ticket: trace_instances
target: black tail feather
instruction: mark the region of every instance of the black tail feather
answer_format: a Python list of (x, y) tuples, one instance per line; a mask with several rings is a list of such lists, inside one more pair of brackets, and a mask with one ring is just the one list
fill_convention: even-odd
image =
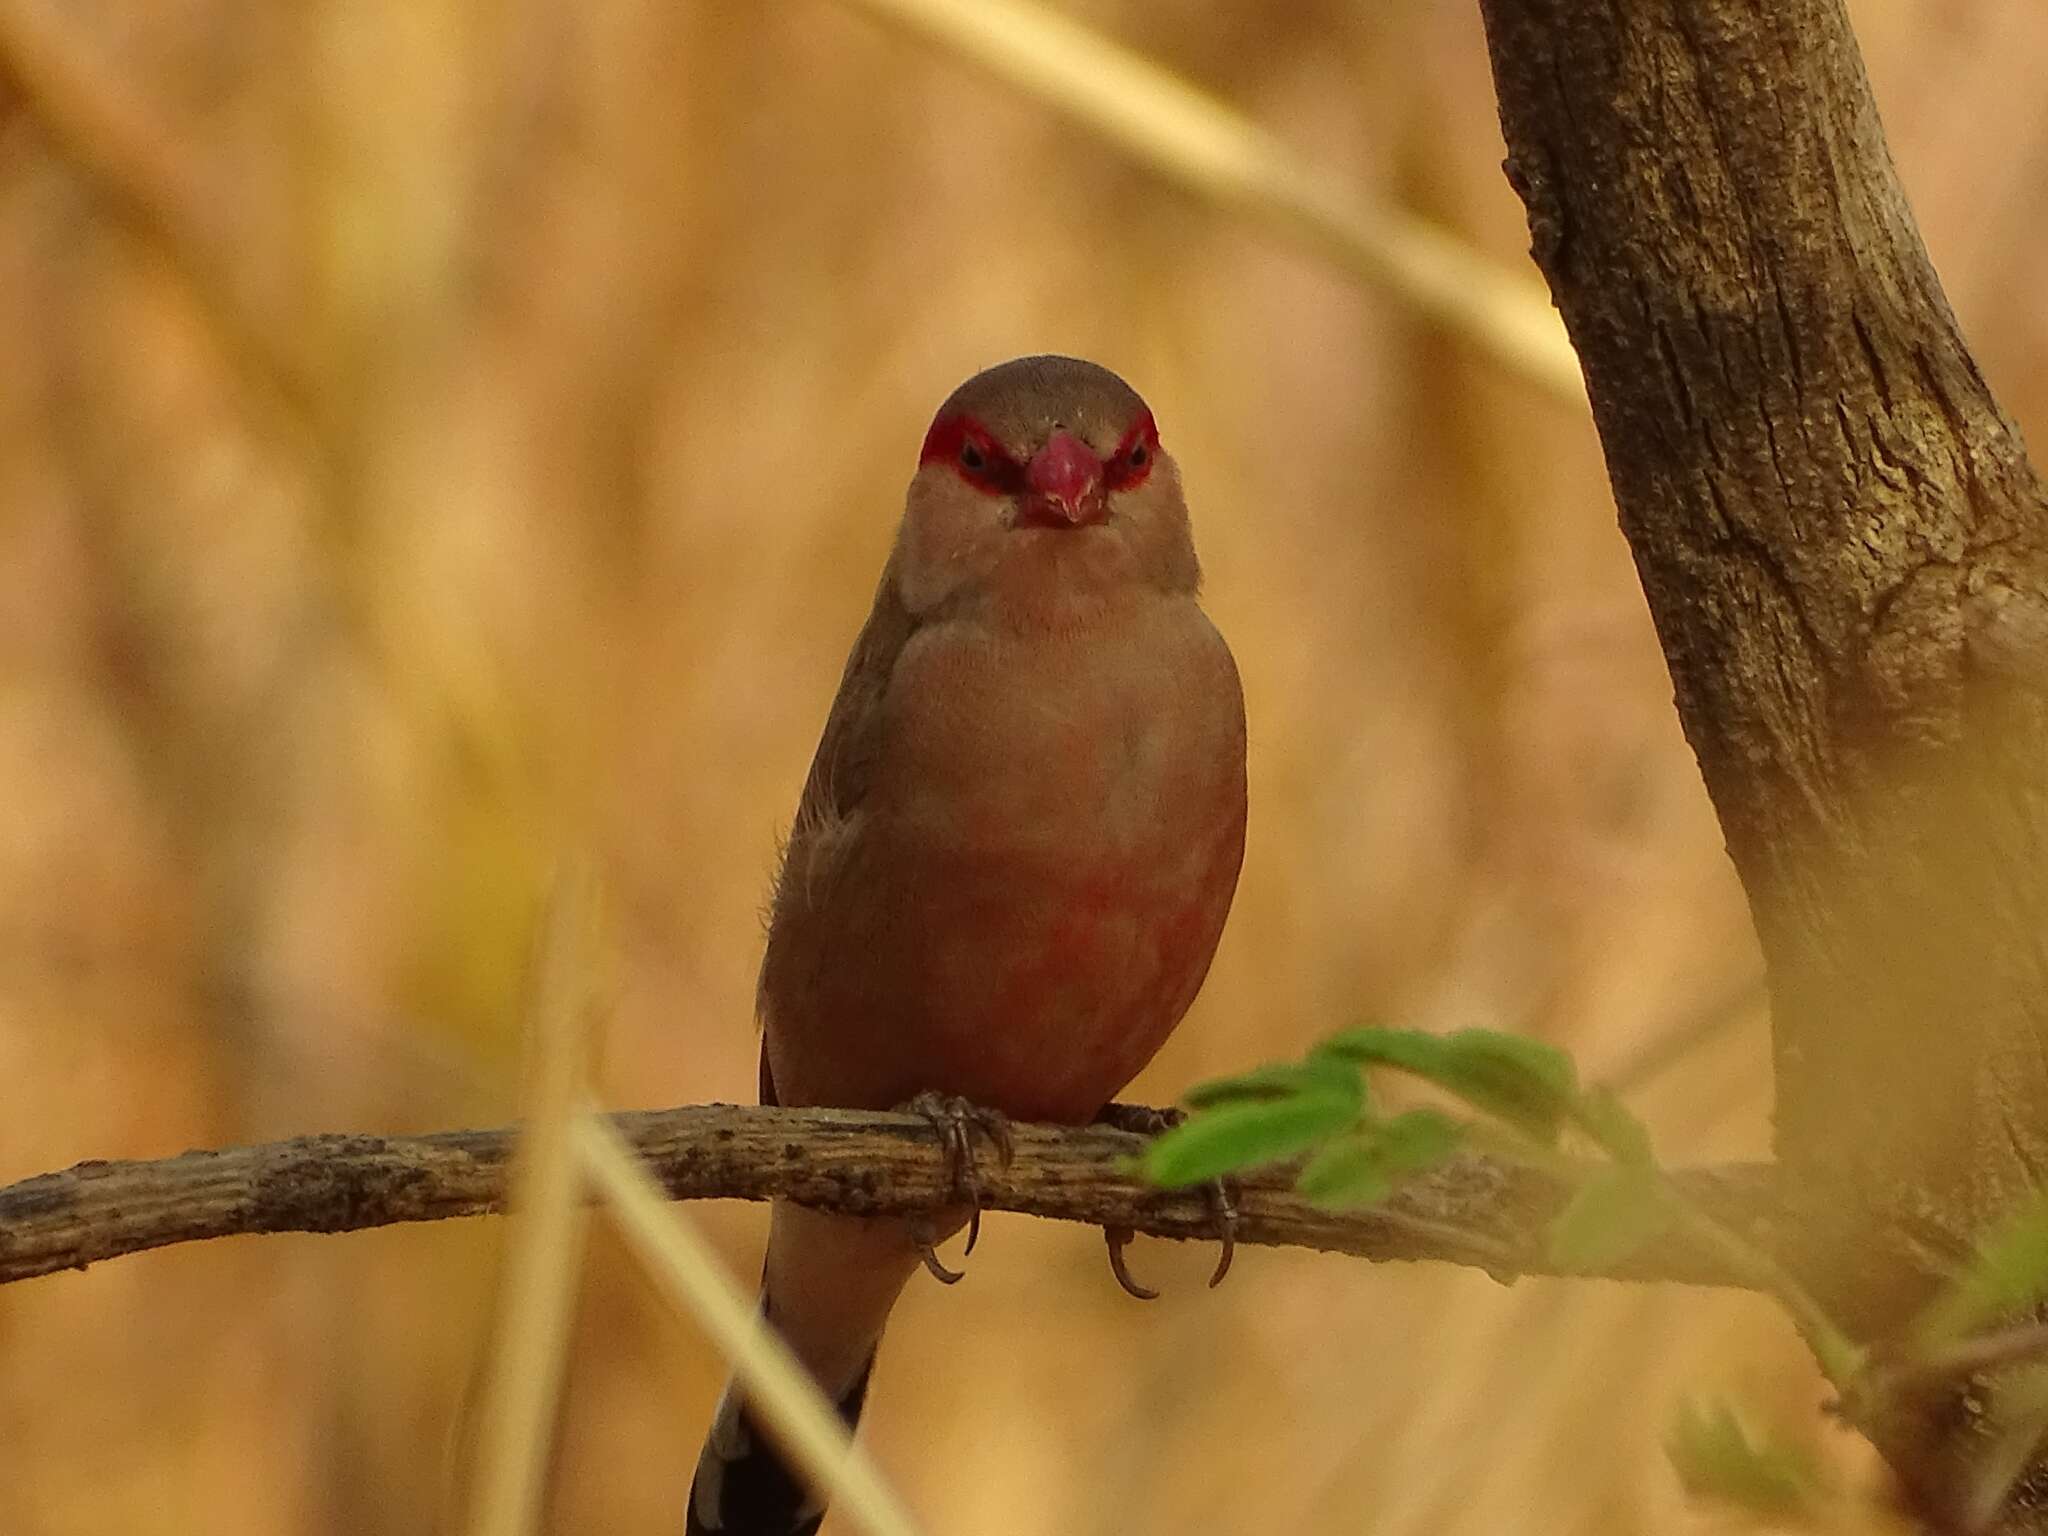
[[(814, 1536), (824, 1517), (824, 1499), (812, 1493), (769, 1437), (762, 1433), (740, 1397), (737, 1381), (728, 1385), (700, 1459), (691, 1488), (686, 1517), (686, 1536)], [(836, 1406), (850, 1429), (858, 1425), (874, 1360), (872, 1353)]]

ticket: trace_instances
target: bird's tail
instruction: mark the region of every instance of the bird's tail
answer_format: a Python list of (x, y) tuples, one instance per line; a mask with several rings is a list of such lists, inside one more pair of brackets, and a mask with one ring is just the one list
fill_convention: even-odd
[[(763, 1313), (814, 1380), (834, 1402), (850, 1430), (859, 1420), (880, 1339), (892, 1306), (919, 1260), (901, 1222), (852, 1218), (777, 1202), (774, 1207), (763, 1284)], [(811, 1536), (823, 1519), (824, 1501), (811, 1491), (761, 1427), (735, 1383), (728, 1384), (696, 1468), (686, 1520), (687, 1536)]]
[[(686, 1536), (814, 1536), (826, 1511), (822, 1495), (814, 1494), (748, 1412), (736, 1380), (725, 1388), (691, 1485), (686, 1522)], [(874, 1358), (872, 1352), (836, 1405), (849, 1430), (858, 1426)]]

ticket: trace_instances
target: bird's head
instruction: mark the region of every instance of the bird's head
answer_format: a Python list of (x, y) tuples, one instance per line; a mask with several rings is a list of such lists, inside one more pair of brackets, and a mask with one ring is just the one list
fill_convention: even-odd
[(1162, 445), (1151, 410), (1119, 376), (1095, 364), (1062, 356), (1038, 356), (1013, 360), (980, 373), (956, 389), (933, 417), (908, 496), (898, 557), (905, 598), (914, 611), (928, 609), (980, 584), (999, 588), (1050, 583), (1084, 589), (1133, 582), (1192, 593), (1199, 579), (1177, 467)]

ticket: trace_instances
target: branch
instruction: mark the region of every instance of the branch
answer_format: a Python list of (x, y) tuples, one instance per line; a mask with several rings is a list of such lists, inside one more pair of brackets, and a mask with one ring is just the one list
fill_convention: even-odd
[(1872, 1396), (1895, 1383), (1926, 1378), (1966, 1377), (1993, 1368), (2048, 1355), (2048, 1323), (2035, 1322), (1970, 1337), (1894, 1361), (1881, 1361), (1875, 1374), (1876, 1384), (1865, 1389)]
[[(1542, 0), (1483, 0), (1512, 179), (1527, 205), (1534, 250), (1580, 353), (1617, 503), (1673, 675), (1676, 703), (1749, 898), (1771, 975), (1780, 1160), (1862, 1269), (1872, 1214), (1905, 1227), (1930, 1219), (1958, 1247), (2048, 1168), (2048, 953), (2034, 940), (2048, 921), (2048, 808), (2038, 769), (2048, 736), (2048, 493), (1966, 348), (1898, 186), (1841, 0), (1653, 0), (1620, 9)], [(1875, 1337), (1918, 1304), (1911, 1285), (1861, 1284), (1838, 1305)], [(1926, 1049), (1932, 1018), (1944, 1020), (1942, 1050)]]
[[(501, 1212), (515, 1133), (510, 1128), (408, 1137), (313, 1135), (254, 1147), (194, 1152), (152, 1161), (92, 1161), (0, 1188), (0, 1284), (178, 1243), (251, 1233), (340, 1232)], [(932, 1127), (923, 1117), (901, 1114), (702, 1105), (619, 1114), (613, 1120), (673, 1199), (787, 1199), (852, 1214), (911, 1214), (959, 1203)], [(1544, 1257), (1545, 1226), (1562, 1192), (1538, 1174), (1469, 1158), (1411, 1183), (1382, 1207), (1345, 1213), (1319, 1209), (1291, 1192), (1284, 1170), (1253, 1176), (1240, 1185), (1240, 1242), (1308, 1248), (1376, 1260), (1435, 1260), (1483, 1268), (1499, 1276), (1558, 1272)], [(1143, 1139), (1108, 1128), (1018, 1124), (1010, 1164), (985, 1156), (977, 1166), (986, 1208), (1133, 1230), (1174, 1240), (1213, 1238), (1213, 1216), (1200, 1192), (1167, 1194), (1142, 1182), (1127, 1168)], [(1774, 1228), (1772, 1182), (1766, 1169), (1738, 1166), (1683, 1175), (1688, 1195), (1745, 1231)], [(1608, 1278), (1741, 1286), (1741, 1278), (1696, 1245), (1674, 1240), (1642, 1251)]]
[[(2048, 1161), (2048, 792), (2048, 491), (1969, 352), (1921, 241), (1887, 149), (1843, 0), (1647, 0), (1593, 7), (1564, 0), (1481, 0), (1512, 181), (1527, 207), (1533, 250), (1577, 348), (1618, 508), (1671, 671), (1679, 713), (1747, 895), (1770, 976), (1777, 1157), (1805, 1244), (1834, 1254), (1802, 1278), (1853, 1338), (1886, 1339), (1911, 1323), (1953, 1257), (2033, 1192)], [(1972, 1528), (1988, 1471), (2005, 1478), (2001, 1433), (2048, 1409), (2018, 1394), (2007, 1410), (1941, 1379), (1857, 1419), (1938, 1527)], [(2027, 1494), (2008, 1509), (2004, 1532), (2048, 1530)], [(2023, 1481), (2048, 1487), (2048, 1454)]]

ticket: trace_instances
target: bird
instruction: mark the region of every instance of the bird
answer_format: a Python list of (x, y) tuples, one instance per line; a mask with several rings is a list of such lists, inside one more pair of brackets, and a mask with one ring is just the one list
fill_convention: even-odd
[[(931, 419), (871, 609), (847, 661), (776, 869), (757, 993), (763, 1104), (874, 1109), (949, 1106), (959, 1115), (1088, 1124), (1147, 1063), (1187, 1012), (1207, 974), (1237, 886), (1246, 838), (1246, 718), (1233, 652), (1197, 602), (1201, 578), (1179, 471), (1143, 398), (1113, 371), (1088, 361), (1044, 354), (1002, 362), (961, 383)], [(931, 1255), (929, 1227), (901, 1218), (859, 1218), (776, 1202), (764, 1264), (762, 1310), (851, 1428), (857, 1425), (884, 1325), (897, 1296), (922, 1262), (951, 1279)], [(688, 1536), (811, 1536), (825, 1511), (728, 1383), (697, 1465), (686, 1512)]]

